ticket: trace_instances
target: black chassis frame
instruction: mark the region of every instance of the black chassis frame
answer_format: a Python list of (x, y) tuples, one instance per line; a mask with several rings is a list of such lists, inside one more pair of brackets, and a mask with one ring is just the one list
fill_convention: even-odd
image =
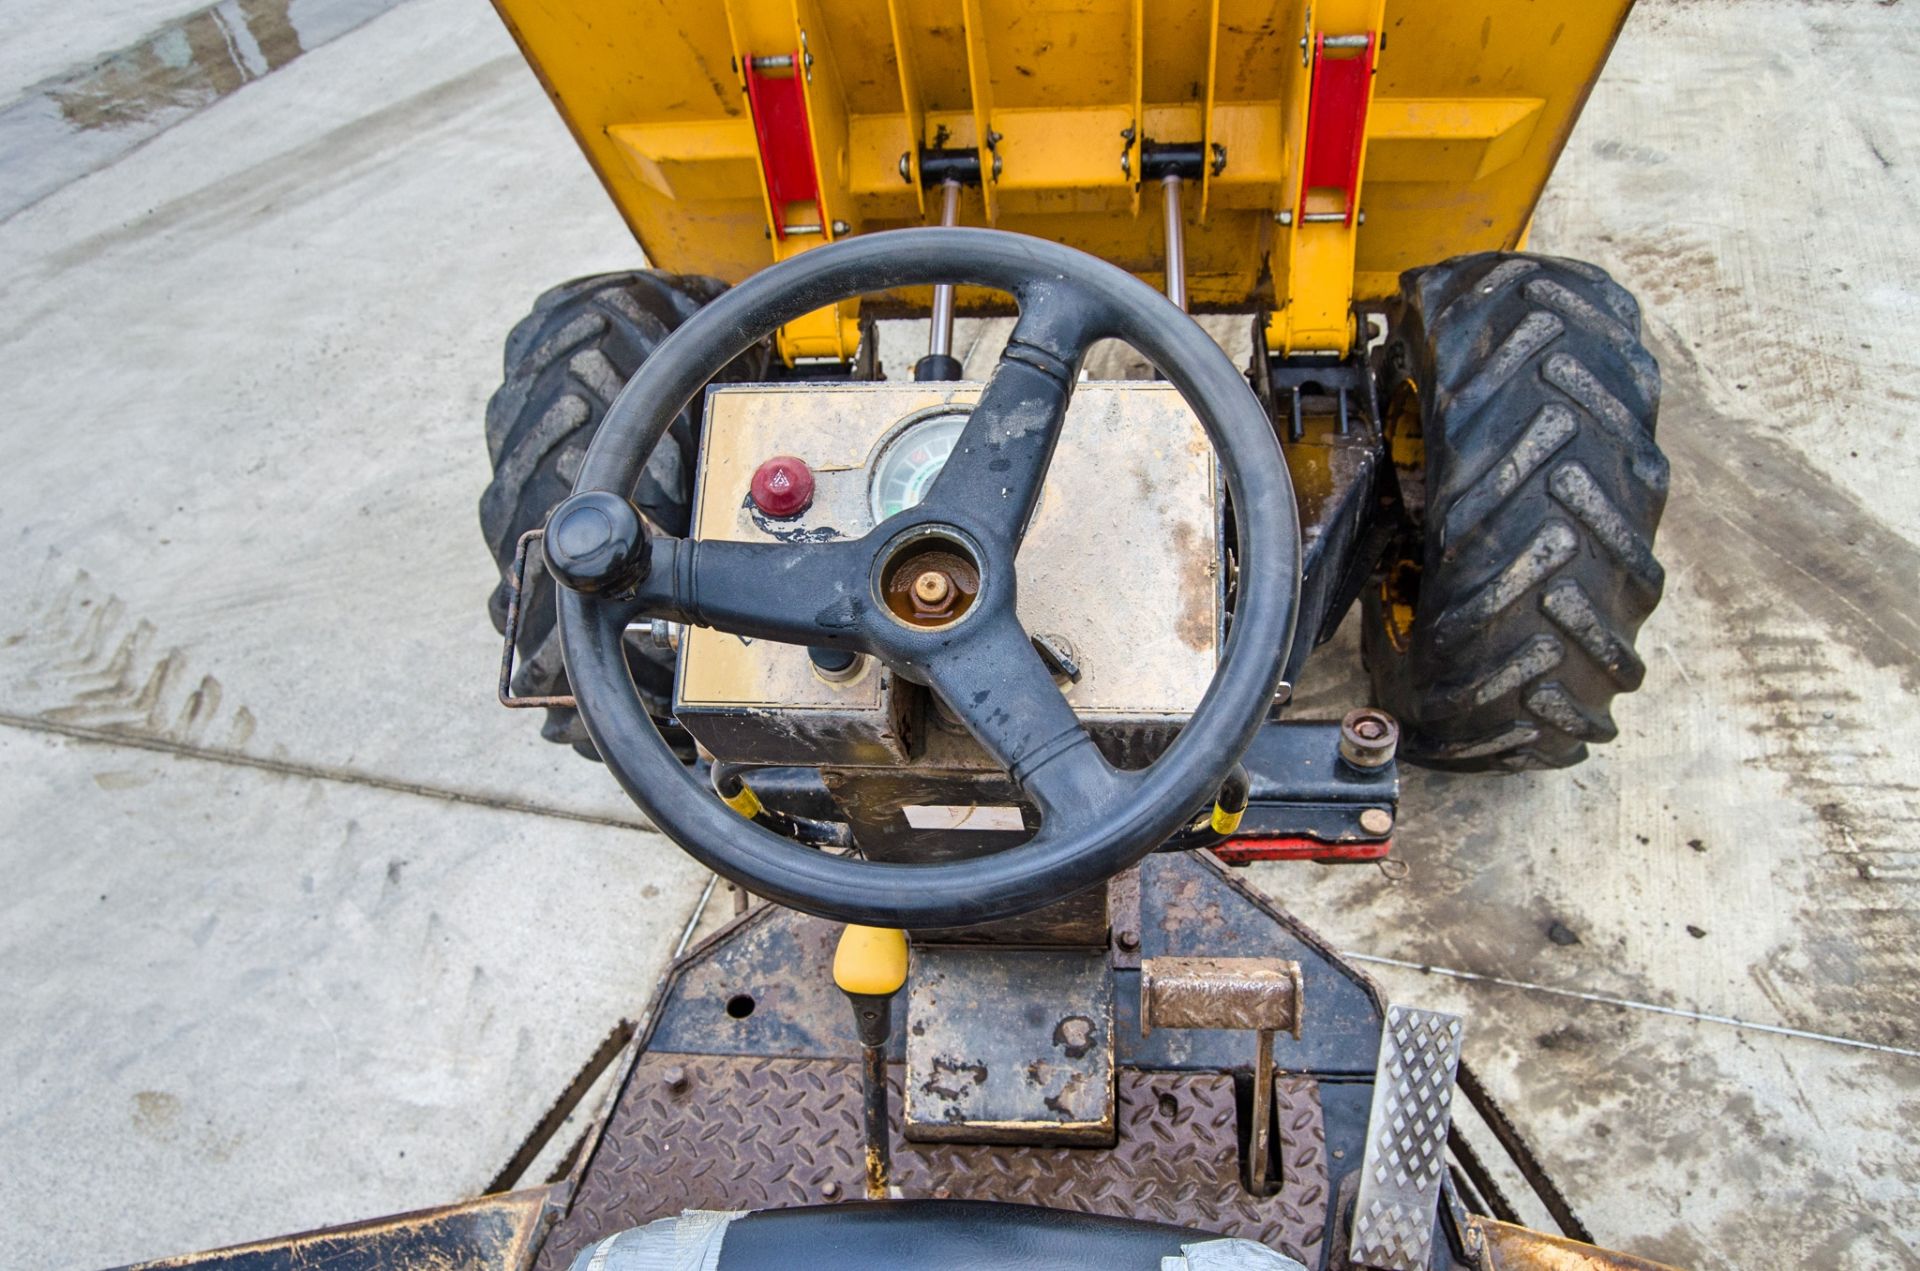
[(1379, 311), (1356, 310), (1356, 322), (1363, 339), (1348, 357), (1273, 355), (1265, 352), (1263, 316), (1256, 320), (1249, 381), (1274, 422), (1293, 483), (1301, 523), (1303, 576), (1295, 638), (1284, 679), (1295, 683), (1311, 650), (1331, 639), (1406, 519), (1389, 455), (1376, 372), (1366, 335)]

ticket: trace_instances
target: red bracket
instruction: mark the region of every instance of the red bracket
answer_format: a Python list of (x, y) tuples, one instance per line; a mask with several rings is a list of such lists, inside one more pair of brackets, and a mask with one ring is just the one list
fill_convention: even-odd
[[(1369, 88), (1375, 60), (1375, 36), (1371, 32), (1362, 37), (1333, 37), (1337, 40), (1364, 39), (1352, 57), (1328, 57), (1328, 35), (1316, 36), (1313, 72), (1310, 86), (1303, 165), (1296, 224), (1307, 222), (1307, 196), (1310, 190), (1335, 190), (1343, 196), (1342, 222), (1349, 227), (1353, 225), (1361, 157), (1365, 139)], [(1348, 47), (1337, 43), (1338, 52)]]
[(782, 241), (786, 238), (785, 209), (789, 203), (813, 203), (816, 213), (816, 225), (823, 223), (818, 197), (818, 185), (811, 152), (811, 140), (800, 74), (801, 56), (797, 51), (791, 58), (787, 75), (765, 74), (753, 56), (745, 58), (747, 97), (758, 144), (759, 157), (771, 207), (773, 233)]
[(1325, 864), (1369, 862), (1386, 858), (1392, 850), (1392, 840), (1328, 843), (1313, 839), (1296, 837), (1231, 839), (1211, 849), (1218, 858), (1229, 865), (1239, 865), (1257, 861), (1304, 860)]

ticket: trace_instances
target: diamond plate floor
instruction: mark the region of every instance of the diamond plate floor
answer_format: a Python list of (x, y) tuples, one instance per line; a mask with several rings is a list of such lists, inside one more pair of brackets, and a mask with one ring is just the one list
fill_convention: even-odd
[[(540, 1271), (562, 1271), (579, 1249), (601, 1236), (690, 1208), (745, 1209), (816, 1204), (861, 1197), (864, 1183), (858, 1064), (848, 1060), (752, 1058), (661, 1053), (641, 1056), (567, 1213), (548, 1238), (536, 1264)], [(1032, 1148), (905, 1143), (898, 1136), (899, 1093), (895, 1066), (893, 1177), (903, 1196), (1005, 1201), (1168, 1222), (1261, 1241), (1316, 1266), (1327, 1216), (1328, 1170), (1318, 1086), (1308, 1078), (1279, 1076), (1275, 1090), (1282, 1166), (1279, 1193), (1260, 1199), (1242, 1189), (1232, 1078), (1222, 1074), (1122, 1071), (1119, 1079), (1119, 1140), (1114, 1148)]]

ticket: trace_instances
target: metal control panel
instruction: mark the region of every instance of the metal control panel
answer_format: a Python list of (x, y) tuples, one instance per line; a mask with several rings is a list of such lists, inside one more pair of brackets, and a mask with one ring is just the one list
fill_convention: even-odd
[[(1028, 631), (1051, 642), (1078, 667), (1079, 681), (1063, 685), (1067, 699), (1116, 762), (1143, 761), (1165, 746), (1205, 693), (1218, 657), (1223, 625), (1222, 493), (1212, 446), (1177, 390), (1157, 383), (1082, 383), (1076, 388), (1044, 490), (1018, 559), (1019, 614)], [(984, 386), (976, 383), (746, 385), (717, 389), (708, 396), (694, 515), (695, 536), (738, 541), (819, 541), (860, 536), (885, 517), (920, 501)], [(921, 687), (902, 682), (869, 659), (843, 679), (821, 673), (803, 649), (694, 627), (681, 638), (675, 709), (680, 722), (718, 759), (751, 763), (894, 767), (921, 759), (946, 768), (992, 765)], [(811, 499), (797, 516), (769, 517), (754, 500), (754, 476), (781, 455), (802, 461), (805, 473), (770, 470), (783, 491), (793, 477), (812, 480)]]

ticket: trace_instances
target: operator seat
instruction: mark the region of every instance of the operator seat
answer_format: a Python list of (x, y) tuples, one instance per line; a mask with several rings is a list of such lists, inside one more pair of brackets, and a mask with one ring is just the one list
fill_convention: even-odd
[(1261, 1244), (1170, 1225), (1000, 1202), (906, 1200), (744, 1212), (691, 1211), (619, 1233), (580, 1251), (570, 1271), (788, 1271), (795, 1268), (883, 1268), (911, 1271), (1306, 1271), (1300, 1263)]

